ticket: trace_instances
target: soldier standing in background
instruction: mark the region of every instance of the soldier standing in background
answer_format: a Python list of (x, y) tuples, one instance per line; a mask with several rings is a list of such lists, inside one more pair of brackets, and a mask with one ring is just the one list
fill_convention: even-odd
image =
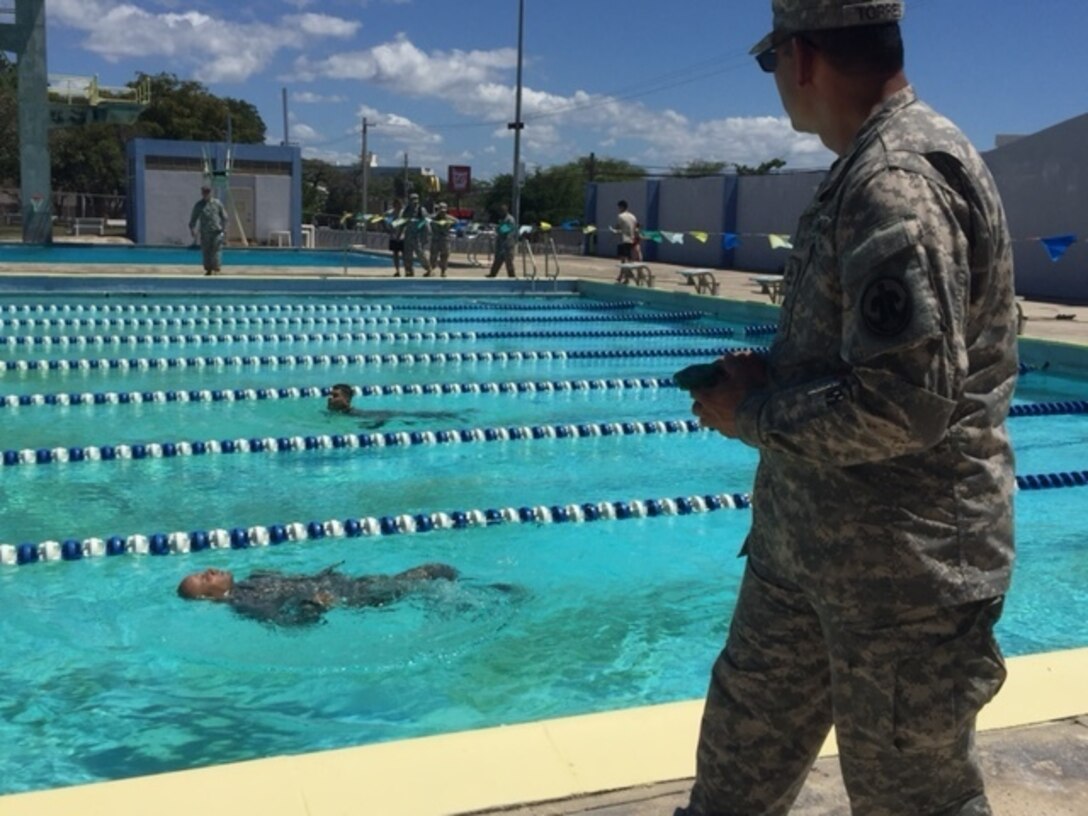
[(413, 263), (416, 258), (425, 271), (425, 276), (430, 276), (431, 268), (426, 254), (430, 243), (430, 231), (427, 212), (420, 202), (420, 197), (418, 193), (412, 193), (409, 197), (409, 201), (401, 211), (400, 218), (404, 220), (404, 253), (405, 275), (409, 277), (414, 276)]
[(194, 239), (198, 239), (202, 250), (204, 275), (210, 275), (221, 270), (221, 253), (228, 216), (226, 209), (220, 201), (212, 197), (212, 187), (205, 185), (201, 189), (201, 199), (193, 206), (189, 223), (189, 228)]
[(505, 265), (508, 277), (512, 278), (516, 277), (514, 266), (514, 256), (516, 248), (517, 234), (517, 225), (506, 204), (499, 204), (499, 219), (496, 229), (494, 258), (490, 271), (486, 277), (496, 277), (500, 268)]
[(991, 813), (974, 747), (975, 715), (1001, 688), (1006, 670), (992, 633), (1008, 588), (1014, 553), (1012, 523), (1013, 457), (1004, 426), (1018, 371), (1011, 243), (996, 186), (979, 155), (953, 124), (919, 101), (904, 75), (900, 0), (772, 0), (774, 30), (752, 50), (763, 70), (771, 73), (796, 131), (815, 133), (838, 157), (801, 220), (784, 279), (785, 296), (769, 358), (741, 355), (720, 359), (718, 382), (691, 390), (701, 424), (760, 449), (745, 572), (724, 650), (713, 667), (697, 752), (697, 772), (689, 807), (676, 813), (786, 815), (833, 724), (852, 813), (867, 816), (982, 816)]
[(448, 215), (448, 207), (446, 203), (441, 202), (436, 205), (436, 213), (431, 225), (430, 265), (432, 270), (437, 267), (441, 272), (441, 277), (446, 277), (450, 253), (450, 232), (457, 221)]

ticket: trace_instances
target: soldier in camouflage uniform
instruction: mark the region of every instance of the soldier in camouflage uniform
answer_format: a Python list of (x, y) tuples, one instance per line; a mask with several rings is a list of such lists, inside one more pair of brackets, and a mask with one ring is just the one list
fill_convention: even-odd
[(417, 259), (425, 271), (425, 276), (430, 276), (431, 268), (426, 254), (430, 243), (430, 231), (427, 210), (420, 204), (420, 196), (416, 193), (412, 193), (409, 197), (409, 201), (401, 211), (400, 218), (405, 221), (403, 230), (405, 275), (409, 277), (413, 276), (413, 262)]
[(436, 213), (431, 225), (430, 265), (432, 269), (437, 267), (441, 273), (441, 277), (446, 277), (449, 262), (450, 250), (450, 238), (451, 230), (457, 222), (448, 215), (448, 205), (442, 202), (436, 205)]
[(516, 277), (514, 261), (517, 245), (517, 225), (506, 204), (499, 204), (499, 219), (496, 227), (495, 238), (495, 249), (491, 268), (486, 277), (496, 277), (500, 269), (505, 266), (508, 277), (512, 278)]
[(189, 228), (194, 238), (198, 237), (202, 249), (204, 274), (208, 275), (221, 270), (221, 250), (228, 218), (226, 209), (220, 201), (212, 197), (212, 188), (206, 185), (201, 188), (202, 197), (193, 207), (189, 223)]
[(904, 3), (885, 0), (773, 0), (774, 31), (753, 49), (762, 68), (773, 73), (785, 108), (797, 130), (816, 133), (838, 157), (801, 220), (785, 276), (785, 296), (770, 357), (734, 356), (717, 361), (718, 382), (692, 390), (693, 411), (703, 424), (760, 450), (745, 572), (725, 648), (713, 667), (697, 753), (697, 773), (686, 814), (786, 815), (833, 724), (852, 812), (861, 816), (990, 815), (974, 747), (975, 716), (1000, 688), (1006, 672), (992, 632), (1011, 576), (1013, 457), (1004, 426), (1017, 375), (1016, 323), (1010, 240), (998, 192), (981, 158), (956, 127), (917, 99), (903, 72), (899, 25)]
[(208, 600), (227, 603), (239, 614), (265, 623), (288, 626), (313, 624), (321, 621), (328, 610), (337, 605), (349, 607), (378, 607), (387, 605), (435, 580), (455, 580), (459, 574), (456, 569), (448, 565), (433, 563), (419, 566), (394, 575), (347, 576), (330, 567), (313, 575), (286, 575), (273, 571), (259, 571), (240, 581), (235, 581), (230, 570), (209, 569), (188, 575), (178, 584), (178, 596), (188, 600)]

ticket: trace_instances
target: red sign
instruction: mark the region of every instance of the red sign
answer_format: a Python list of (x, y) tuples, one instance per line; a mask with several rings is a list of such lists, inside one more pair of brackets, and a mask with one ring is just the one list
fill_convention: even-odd
[(469, 193), (471, 190), (471, 166), (448, 166), (448, 187), (451, 192), (458, 193)]

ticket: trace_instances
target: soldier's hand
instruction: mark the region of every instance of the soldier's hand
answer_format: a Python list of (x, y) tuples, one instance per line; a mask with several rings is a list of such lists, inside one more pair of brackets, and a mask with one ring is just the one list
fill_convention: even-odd
[(738, 436), (736, 413), (740, 405), (752, 391), (765, 387), (767, 383), (766, 364), (762, 358), (747, 351), (733, 355), (728, 355), (718, 360), (715, 364), (722, 369), (724, 374), (716, 383), (708, 387), (694, 389), (690, 392), (694, 400), (691, 410), (703, 427), (711, 428), (728, 437), (734, 438)]

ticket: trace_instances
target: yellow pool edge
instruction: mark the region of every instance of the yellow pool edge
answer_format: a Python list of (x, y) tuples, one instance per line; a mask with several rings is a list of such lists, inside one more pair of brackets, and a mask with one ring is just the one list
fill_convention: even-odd
[[(131, 779), (0, 797), (0, 816), (190, 816), (195, 811), (205, 816), (346, 816), (353, 813), (386, 816), (430, 816), (560, 798), (687, 778), (694, 773), (694, 749), (703, 701), (695, 700), (301, 755), (266, 759)], [(1011, 658), (1007, 683), (994, 702), (983, 711), (978, 724), (982, 730), (1005, 729), (1088, 714), (1088, 648)], [(829, 739), (822, 753), (835, 753), (833, 739)]]

